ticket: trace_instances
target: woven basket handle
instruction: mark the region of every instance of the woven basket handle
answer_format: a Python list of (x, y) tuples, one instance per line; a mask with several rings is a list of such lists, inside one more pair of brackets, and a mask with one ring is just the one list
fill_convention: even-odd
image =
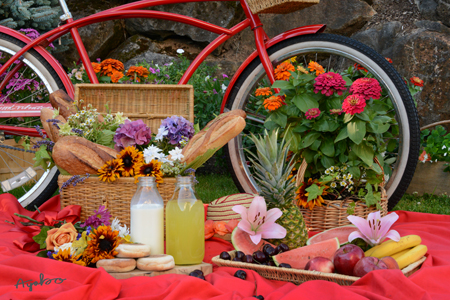
[[(297, 173), (296, 180), (296, 187), (299, 187), (302, 182), (303, 184), (304, 180), (304, 176), (308, 165), (305, 159), (304, 158), (301, 164)], [(382, 171), (383, 177), (383, 179), (381, 183), (380, 184), (381, 187), (383, 187), (382, 192), (383, 190), (385, 194), (384, 187), (385, 183), (384, 174), (384, 169), (381, 165), (379, 161), (375, 155), (374, 160), (374, 161), (377, 165), (378, 164)]]

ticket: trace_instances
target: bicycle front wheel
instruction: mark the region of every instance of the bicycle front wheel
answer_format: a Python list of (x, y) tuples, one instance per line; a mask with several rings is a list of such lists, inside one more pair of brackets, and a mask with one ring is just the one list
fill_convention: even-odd
[[(274, 67), (286, 60), (294, 59), (307, 65), (312, 60), (318, 62), (328, 70), (341, 71), (345, 70), (350, 66), (357, 66), (364, 69), (380, 82), (381, 87), (386, 91), (395, 111), (395, 117), (398, 123), (399, 133), (394, 137), (397, 144), (395, 150), (387, 154), (397, 159), (389, 172), (389, 179), (386, 185), (389, 201), (389, 209), (392, 210), (405, 192), (412, 179), (416, 166), (419, 154), (420, 140), (420, 132), (417, 112), (411, 95), (402, 78), (387, 60), (372, 49), (359, 42), (346, 37), (329, 34), (316, 34), (291, 38), (273, 46), (267, 50)], [(231, 173), (240, 192), (258, 193), (258, 186), (253, 178), (250, 164), (244, 149), (254, 149), (252, 144), (246, 136), (248, 132), (261, 133), (264, 127), (265, 114), (264, 109), (258, 109), (257, 99), (254, 95), (256, 88), (270, 85), (258, 56), (249, 65), (239, 77), (231, 92), (227, 105), (227, 109), (242, 109), (247, 112), (247, 126), (243, 133), (229, 142), (225, 148)]]
[[(56, 167), (46, 171), (41, 168), (34, 168), (33, 151), (25, 151), (15, 139), (19, 134), (14, 131), (9, 132), (0, 132), (2, 138), (0, 142), (0, 176), (3, 192), (9, 192), (17, 197), (22, 206), (33, 208), (42, 204), (51, 197), (57, 187), (57, 178), (59, 173)], [(0, 92), (0, 106), (6, 103), (43, 103), (48, 102), (48, 96), (53, 92), (64, 87), (63, 83), (51, 65), (35, 50), (31, 50), (23, 56), (23, 67), (19, 69)], [(0, 63), (6, 61), (26, 44), (4, 33), (0, 33)], [(39, 117), (27, 118), (0, 118), (0, 124), (19, 127), (32, 127), (40, 124)], [(1, 83), (7, 74), (0, 74), (0, 83)], [(14, 63), (8, 71), (18, 64)]]

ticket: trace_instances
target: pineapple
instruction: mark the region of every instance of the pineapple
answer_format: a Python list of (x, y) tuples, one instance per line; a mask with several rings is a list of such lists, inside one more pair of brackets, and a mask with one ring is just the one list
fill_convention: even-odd
[(252, 134), (250, 138), (256, 146), (257, 150), (257, 156), (249, 151), (251, 157), (249, 158), (253, 165), (255, 172), (254, 177), (258, 183), (261, 189), (260, 196), (264, 197), (269, 208), (279, 208), (283, 214), (276, 222), (283, 227), (287, 230), (286, 238), (278, 239), (270, 240), (271, 243), (277, 245), (283, 243), (287, 244), (291, 250), (305, 245), (308, 238), (308, 234), (304, 220), (300, 210), (293, 202), (295, 194), (295, 180), (287, 179), (291, 173), (295, 163), (295, 155), (287, 162), (289, 147), (284, 138), (278, 145), (278, 130), (274, 130), (269, 133), (265, 132), (265, 135), (259, 138)]

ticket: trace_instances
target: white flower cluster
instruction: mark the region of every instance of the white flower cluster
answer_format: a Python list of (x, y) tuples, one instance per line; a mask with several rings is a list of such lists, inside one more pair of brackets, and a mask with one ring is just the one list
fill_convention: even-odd
[(341, 187), (346, 189), (351, 192), (354, 188), (353, 176), (351, 173), (347, 173), (348, 165), (345, 165), (340, 168), (337, 166), (333, 166), (325, 170), (325, 175), (331, 176), (334, 178), (333, 179), (330, 183), (330, 187), (334, 189)]
[(153, 145), (151, 145), (143, 151), (145, 163), (150, 163), (154, 159), (159, 161), (163, 164), (161, 166), (161, 170), (164, 175), (170, 177), (180, 175), (182, 170), (184, 169), (186, 164), (180, 161), (185, 157), (182, 153), (182, 149), (175, 147), (175, 149), (169, 151), (167, 156), (163, 152), (163, 150)]
[(119, 237), (124, 238), (126, 238), (129, 234), (130, 236), (130, 230), (124, 223), (123, 227), (120, 223), (119, 219), (117, 217), (112, 221), (111, 226), (112, 231), (118, 231), (119, 233)]

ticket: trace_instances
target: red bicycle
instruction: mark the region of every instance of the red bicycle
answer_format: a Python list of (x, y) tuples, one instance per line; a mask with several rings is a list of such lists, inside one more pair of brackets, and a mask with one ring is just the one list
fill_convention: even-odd
[[(34, 120), (27, 118), (39, 116), (41, 107), (50, 107), (49, 104), (33, 103), (38, 98), (46, 97), (55, 90), (64, 89), (70, 96), (74, 97), (74, 88), (65, 71), (55, 58), (45, 49), (49, 44), (64, 35), (70, 33), (92, 84), (98, 81), (83, 43), (78, 32), (78, 28), (94, 23), (117, 19), (134, 18), (151, 18), (168, 20), (188, 24), (218, 34), (217, 38), (204, 49), (193, 61), (180, 80), (178, 84), (187, 84), (192, 75), (205, 58), (221, 44), (249, 26), (254, 33), (256, 50), (247, 58), (235, 74), (228, 87), (222, 102), (221, 112), (232, 109), (244, 109), (248, 115), (246, 131), (227, 144), (225, 148), (232, 176), (240, 191), (256, 193), (259, 189), (253, 178), (244, 149), (252, 147), (245, 135), (249, 131), (260, 131), (264, 124), (265, 114), (259, 107), (254, 92), (257, 87), (274, 83), (274, 68), (283, 61), (294, 59), (307, 63), (311, 60), (319, 62), (329, 70), (344, 70), (350, 66), (359, 65), (379, 81), (382, 87), (387, 93), (386, 101), (390, 101), (400, 129), (391, 136), (397, 143), (397, 147), (387, 155), (397, 158), (392, 168), (387, 186), (390, 210), (394, 207), (406, 190), (413, 176), (419, 153), (419, 125), (416, 109), (410, 93), (402, 78), (387, 60), (365, 45), (346, 37), (322, 33), (326, 25), (313, 25), (296, 28), (269, 39), (257, 14), (253, 13), (246, 0), (239, 1), (246, 15), (246, 19), (229, 29), (186, 16), (172, 13), (141, 9), (159, 5), (192, 2), (197, 2), (190, 0), (143, 0), (109, 9), (78, 20), (74, 20), (64, 0), (58, 0), (64, 13), (61, 17), (62, 25), (33, 40), (14, 30), (0, 26), (0, 52), (7, 56), (6, 61), (0, 69), (0, 90), (3, 96), (12, 99), (14, 103), (0, 104), (0, 133), (4, 140), (9, 141), (14, 136), (26, 135), (35, 137), (39, 136), (36, 129), (26, 125)], [(24, 159), (14, 153), (24, 150), (1, 142), (0, 147), (2, 170), (9, 172), (9, 178), (2, 178), (2, 187), (4, 192), (14, 188), (23, 188), (25, 193), (19, 200), (23, 206), (41, 204), (55, 191), (58, 172), (55, 167), (52, 171), (42, 172), (23, 163)], [(17, 82), (28, 75), (40, 84), (31, 94), (21, 98), (20, 93), (12, 82)], [(17, 122), (17, 118), (21, 118), (20, 124), (9, 124), (13, 121)], [(196, 0), (203, 2), (214, 0)]]

